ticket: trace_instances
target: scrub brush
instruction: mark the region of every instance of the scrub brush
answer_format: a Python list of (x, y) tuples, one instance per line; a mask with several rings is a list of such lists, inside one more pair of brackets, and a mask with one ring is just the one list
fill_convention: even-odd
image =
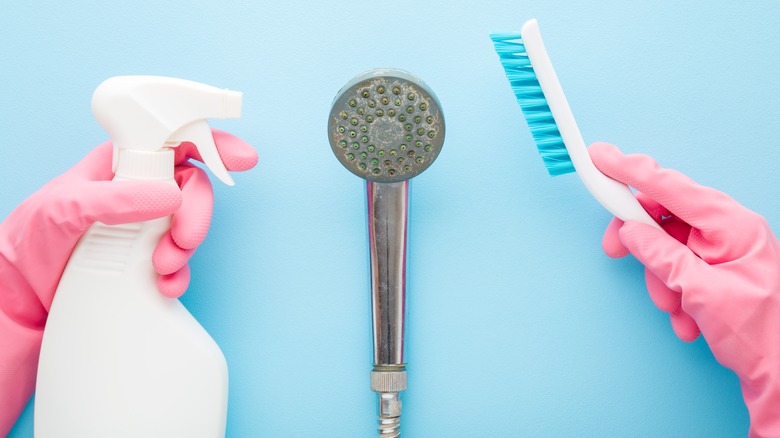
[(544, 46), (536, 19), (524, 23), (520, 33), (491, 34), (491, 38), (536, 144), (550, 175), (554, 176), (576, 171), (583, 183), (593, 196), (612, 214), (625, 221), (630, 220), (639, 221), (660, 229), (658, 225), (641, 206), (627, 186), (606, 176), (598, 170), (591, 160), (580, 132)]

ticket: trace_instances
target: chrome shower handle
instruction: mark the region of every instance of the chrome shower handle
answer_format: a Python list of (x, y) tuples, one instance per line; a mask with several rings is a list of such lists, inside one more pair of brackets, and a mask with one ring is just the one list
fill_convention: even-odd
[(389, 368), (404, 367), (405, 345), (404, 341), (406, 280), (406, 253), (408, 221), (409, 180), (393, 183), (379, 183), (367, 181), (367, 195), (369, 242), (374, 348), (374, 367)]

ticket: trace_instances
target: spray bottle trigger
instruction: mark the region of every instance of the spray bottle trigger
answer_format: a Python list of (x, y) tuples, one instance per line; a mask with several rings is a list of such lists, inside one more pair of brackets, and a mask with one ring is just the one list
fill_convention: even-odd
[(199, 120), (183, 126), (176, 131), (171, 136), (166, 142), (166, 146), (174, 147), (184, 142), (189, 142), (194, 144), (198, 151), (204, 163), (212, 173), (224, 183), (230, 186), (235, 185), (234, 181), (228, 172), (220, 157), (210, 128), (208, 124), (205, 120)]

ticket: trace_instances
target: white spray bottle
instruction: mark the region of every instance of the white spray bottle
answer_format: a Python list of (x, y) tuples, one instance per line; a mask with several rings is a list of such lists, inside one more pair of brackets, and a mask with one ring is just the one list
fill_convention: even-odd
[[(37, 380), (34, 429), (37, 438), (62, 437), (94, 438), (119, 437), (219, 437), (225, 434), (227, 408), (228, 378), (226, 361), (217, 344), (177, 299), (166, 298), (158, 292), (151, 258), (157, 244), (170, 225), (170, 217), (139, 223), (111, 227), (97, 222), (81, 239), (71, 256), (61, 279), (51, 307), (44, 333)], [(149, 76), (124, 76), (107, 79), (97, 88), (92, 99), (93, 114), (113, 140), (115, 180), (160, 180), (174, 184), (174, 147), (186, 141), (194, 143), (208, 168), (225, 183), (234, 185), (218, 154), (207, 118), (238, 118), (241, 110), (242, 94), (180, 79)]]

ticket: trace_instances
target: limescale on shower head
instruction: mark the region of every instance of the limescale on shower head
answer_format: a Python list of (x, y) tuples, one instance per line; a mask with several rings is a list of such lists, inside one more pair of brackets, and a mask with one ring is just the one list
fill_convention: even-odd
[(442, 147), (444, 136), (444, 121), (439, 102), (429, 88), (418, 78), (402, 70), (388, 69), (376, 69), (358, 76), (341, 89), (333, 102), (328, 127), (331, 147), (338, 160), (350, 171), (360, 177), (370, 181), (385, 183), (405, 181), (418, 175), (429, 167), (437, 157)]

